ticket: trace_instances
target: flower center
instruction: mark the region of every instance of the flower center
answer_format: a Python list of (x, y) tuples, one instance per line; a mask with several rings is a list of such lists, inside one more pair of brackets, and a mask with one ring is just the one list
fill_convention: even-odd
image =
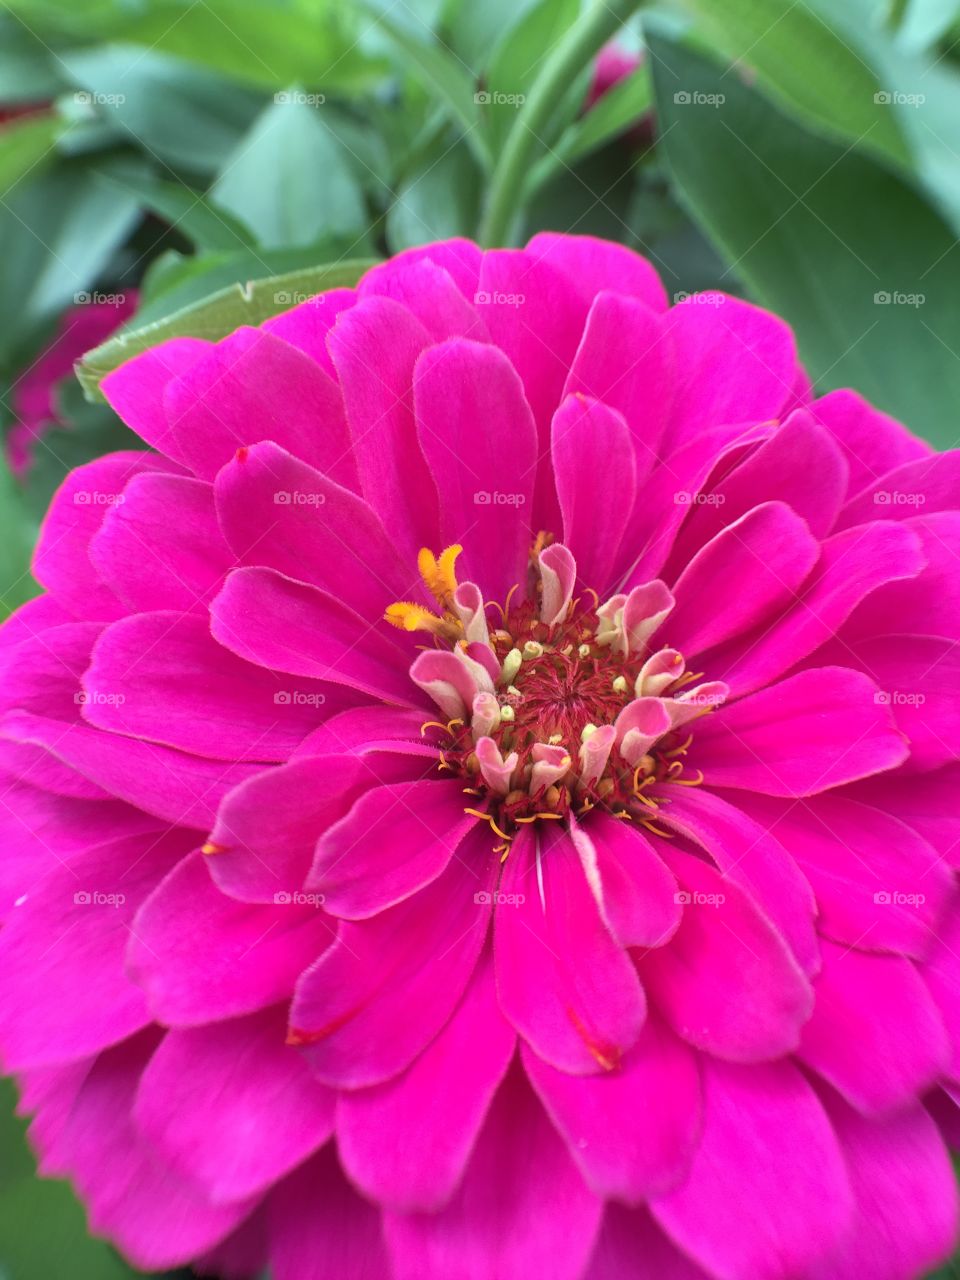
[(668, 588), (660, 580), (638, 586), (601, 604), (593, 590), (576, 591), (576, 565), (570, 552), (559, 543), (544, 547), (539, 539), (531, 557), (531, 580), (514, 588), (503, 605), (485, 604), (475, 583), (457, 584), (454, 569), (459, 547), (448, 548), (437, 560), (430, 552), (421, 552), (420, 571), (441, 612), (402, 602), (391, 606), (385, 617), (398, 628), (430, 632), (437, 647), (420, 654), (411, 667), (411, 678), (435, 700), (447, 719), (427, 722), (444, 733), (440, 768), (458, 773), (475, 804), (467, 810), (488, 822), (502, 842), (498, 849), (506, 856), (513, 836), (522, 824), (581, 816), (596, 806), (656, 830), (657, 783), (699, 784), (702, 776), (684, 777), (684, 759), (691, 737), (688, 724), (721, 703), (729, 690), (720, 682), (698, 685), (699, 674), (687, 673), (681, 653), (657, 641), (674, 602)]

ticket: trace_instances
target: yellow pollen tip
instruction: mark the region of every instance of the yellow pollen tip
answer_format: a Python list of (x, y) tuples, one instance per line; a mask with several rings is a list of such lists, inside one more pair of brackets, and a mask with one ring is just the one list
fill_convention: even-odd
[(209, 841), (201, 847), (201, 853), (209, 856), (227, 852), (227, 847), (212, 841)]
[(424, 631), (446, 639), (452, 639), (459, 634), (459, 626), (451, 621), (440, 617), (424, 607), (410, 602), (396, 602), (388, 606), (384, 614), (384, 620), (399, 629), (409, 632)]
[(458, 584), (455, 569), (455, 563), (462, 550), (462, 545), (453, 544), (443, 550), (438, 559), (429, 548), (421, 548), (418, 555), (418, 569), (428, 590), (441, 605), (449, 607)]

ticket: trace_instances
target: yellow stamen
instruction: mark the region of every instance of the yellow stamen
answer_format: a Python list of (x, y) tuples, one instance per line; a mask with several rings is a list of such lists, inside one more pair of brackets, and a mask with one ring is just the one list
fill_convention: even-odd
[(443, 550), (438, 558), (427, 548), (421, 548), (418, 555), (418, 569), (428, 590), (443, 607), (447, 608), (451, 607), (453, 595), (458, 585), (455, 570), (455, 563), (462, 550), (462, 545), (452, 544)]
[(399, 629), (410, 632), (419, 631), (427, 631), (438, 637), (450, 640), (458, 639), (462, 629), (459, 623), (452, 619), (440, 617), (424, 607), (415, 603), (399, 601), (388, 606), (383, 617), (386, 621)]
[(220, 854), (228, 851), (228, 847), (209, 840), (201, 849), (201, 853), (208, 856)]

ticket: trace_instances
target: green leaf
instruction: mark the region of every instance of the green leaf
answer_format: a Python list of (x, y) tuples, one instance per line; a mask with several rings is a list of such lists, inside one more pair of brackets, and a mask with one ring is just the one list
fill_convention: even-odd
[[(712, 43), (741, 66), (755, 72), (764, 91), (813, 126), (877, 154), (897, 166), (909, 166), (910, 155), (894, 114), (878, 109), (877, 95), (886, 89), (875, 69), (805, 3), (786, 5), (783, 0), (687, 0)], [(737, 77), (735, 71), (725, 74), (717, 92), (724, 92)], [(673, 92), (687, 92), (690, 87), (678, 81)]]
[(252, 281), (313, 268), (317, 262), (334, 262), (346, 257), (354, 245), (327, 241), (301, 248), (274, 250), (248, 248), (230, 253), (206, 253), (190, 258), (170, 250), (153, 261), (143, 281), (141, 303), (134, 322), (137, 328), (166, 318), (174, 312), (206, 299), (215, 292)]
[(246, 223), (263, 245), (274, 248), (307, 245), (321, 238), (363, 234), (367, 219), (363, 196), (344, 149), (322, 121), (322, 104), (308, 105), (308, 96), (293, 90), (277, 95), (277, 100), (265, 109), (225, 163), (211, 193), (219, 205)]
[(468, 67), (447, 47), (438, 43), (426, 43), (376, 9), (367, 1), (366, 5), (378, 24), (403, 56), (406, 69), (421, 82), (424, 88), (448, 109), (452, 117), (462, 127), (465, 140), (483, 166), (489, 165), (489, 151), (484, 138), (478, 106), (478, 92), (475, 80)]
[(0, 278), (0, 352), (14, 352), (34, 341), (34, 329), (45, 324), (97, 281), (112, 254), (132, 229), (138, 217), (138, 201), (110, 189), (83, 165), (63, 164), (18, 187), (0, 207), (0, 242), (4, 247), (4, 263)]
[(568, 168), (608, 143), (640, 121), (652, 107), (653, 91), (649, 68), (642, 66), (614, 86), (586, 111), (578, 121), (569, 127), (556, 144), (531, 171), (528, 193), (533, 193), (562, 169)]
[(17, 121), (0, 126), (0, 199), (7, 197), (13, 188), (27, 176), (39, 174), (40, 167), (53, 158), (55, 144), (64, 127), (64, 122), (57, 115), (46, 114)]
[(152, 0), (124, 20), (111, 35), (198, 62), (236, 79), (273, 90), (292, 82), (310, 83), (327, 92), (356, 90), (372, 83), (383, 71), (382, 66), (363, 52), (350, 6), (334, 2), (271, 0)]
[(100, 171), (99, 176), (114, 188), (136, 198), (148, 209), (168, 222), (199, 250), (233, 250), (253, 243), (251, 234), (241, 221), (190, 187), (161, 179), (134, 166), (119, 164)]
[(4, 457), (0, 454), (0, 621), (38, 591), (30, 574), (31, 546), (36, 529), (29, 517), (22, 492), (12, 475)]
[(486, 0), (482, 3), (466, 0), (456, 6), (448, 21), (451, 45), (457, 56), (479, 77), (484, 73), (504, 29), (519, 19), (536, 4), (538, 0)]
[(88, 396), (98, 398), (100, 379), (133, 356), (175, 337), (189, 336), (216, 341), (243, 325), (255, 326), (302, 300), (333, 288), (352, 286), (374, 263), (368, 260), (351, 260), (294, 272), (224, 289), (201, 301), (144, 326), (131, 328), (115, 336), (86, 355), (77, 367), (77, 375)]
[[(960, 400), (960, 357), (956, 352), (956, 299), (960, 290), (960, 263), (951, 234), (934, 211), (903, 181), (867, 157), (818, 137), (775, 111), (765, 99), (690, 50), (658, 39), (653, 46), (660, 140), (684, 201), (759, 302), (782, 314), (795, 328), (803, 358), (820, 390), (850, 385), (940, 447), (955, 444), (955, 407)], [(689, 103), (675, 101), (678, 83), (692, 97)]]
[(484, 92), (479, 96), (494, 155), (498, 154), (529, 88), (542, 64), (557, 42), (577, 18), (580, 6), (578, 0), (542, 0), (532, 8), (522, 12), (516, 21), (508, 24), (501, 34), (488, 67)]
[(447, 143), (444, 151), (421, 172), (402, 185), (387, 215), (386, 226), (388, 245), (392, 253), (440, 239), (475, 234), (478, 219), (481, 182), (477, 166), (471, 154), (462, 144), (451, 146)]
[(239, 143), (262, 105), (261, 96), (216, 74), (170, 56), (131, 45), (116, 44), (64, 54), (61, 61), (76, 84), (91, 96), (91, 109), (108, 118), (138, 150), (145, 151), (168, 164), (204, 174), (216, 170)]

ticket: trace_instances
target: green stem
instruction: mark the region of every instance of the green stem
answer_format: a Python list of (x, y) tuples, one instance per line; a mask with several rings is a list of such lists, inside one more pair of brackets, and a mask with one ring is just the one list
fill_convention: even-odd
[(527, 178), (532, 154), (558, 106), (581, 70), (640, 6), (642, 0), (596, 0), (569, 29), (546, 60), (508, 135), (492, 175), (487, 204), (479, 235), (481, 245), (491, 247), (506, 243), (515, 219), (519, 194)]

